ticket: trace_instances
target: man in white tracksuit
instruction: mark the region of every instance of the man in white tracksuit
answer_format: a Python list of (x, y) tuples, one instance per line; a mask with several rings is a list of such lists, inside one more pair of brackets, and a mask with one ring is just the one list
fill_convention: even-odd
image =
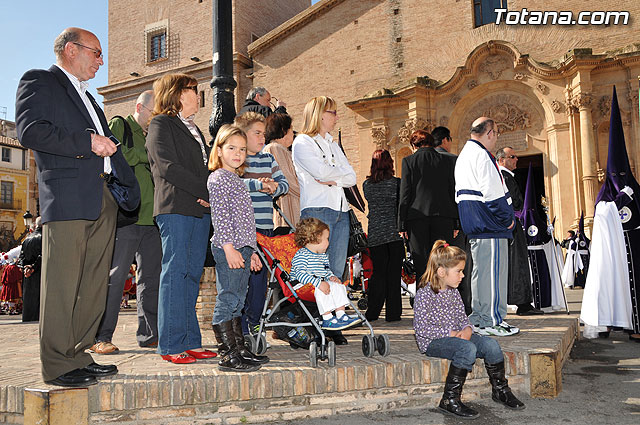
[(508, 336), (518, 333), (519, 329), (504, 322), (507, 310), (508, 258), (508, 239), (512, 239), (512, 231), (515, 223), (513, 210), (509, 193), (492, 152), (495, 148), (499, 130), (491, 118), (481, 117), (472, 122), (471, 136), (460, 153), (455, 168), (455, 183), (456, 197), (462, 229), (469, 238), (473, 263), (471, 280), (472, 300), (472, 313), (469, 317), (474, 327), (474, 331), (482, 335)]

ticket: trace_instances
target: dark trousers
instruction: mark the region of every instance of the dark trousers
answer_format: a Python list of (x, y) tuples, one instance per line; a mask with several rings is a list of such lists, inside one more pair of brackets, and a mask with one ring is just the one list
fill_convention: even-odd
[(403, 242), (400, 240), (372, 247), (369, 250), (373, 266), (373, 272), (368, 285), (368, 308), (366, 314), (368, 320), (377, 320), (384, 304), (386, 303), (385, 320), (390, 321), (399, 320), (402, 313), (401, 286), (401, 271), (404, 254)]
[(39, 268), (38, 271), (33, 273), (30, 277), (23, 277), (23, 299), (22, 322), (39, 321), (40, 301), (40, 291), (41, 273)]
[(454, 238), (451, 244), (460, 248), (466, 252), (466, 259), (464, 271), (464, 276), (458, 288), (460, 294), (464, 304), (465, 312), (469, 316), (472, 312), (472, 304), (471, 281), (473, 262), (471, 254), (471, 249), (468, 238), (464, 233), (460, 230), (456, 238)]
[(40, 318), (40, 352), (43, 380), (49, 381), (76, 369), (85, 367), (94, 361), (85, 350), (92, 346), (104, 310), (110, 266), (115, 236), (117, 205), (105, 183), (103, 187), (102, 210), (97, 220), (76, 220), (48, 222), (43, 225), (42, 240), (42, 268)]
[[(249, 332), (249, 325), (255, 325), (259, 324), (265, 301), (267, 289), (267, 267), (263, 266), (259, 272), (250, 272), (248, 284), (248, 288), (242, 316), (242, 327), (245, 334)], [(257, 229), (257, 232), (267, 236), (273, 236), (275, 231), (266, 229)]]
[(435, 241), (441, 239), (451, 243), (453, 239), (454, 219), (446, 217), (434, 216), (420, 218), (406, 222), (407, 231), (409, 236), (409, 245), (416, 272), (416, 279), (419, 281), (425, 271), (429, 255)]
[(135, 259), (137, 266), (136, 297), (138, 321), (138, 327), (136, 335), (139, 346), (146, 346), (158, 340), (157, 314), (158, 308), (158, 294), (160, 275), (162, 263), (162, 245), (159, 231), (156, 226), (141, 226), (133, 224), (117, 229), (113, 256), (110, 273), (105, 311), (96, 336), (96, 341), (111, 341), (117, 324), (124, 287), (131, 265)]

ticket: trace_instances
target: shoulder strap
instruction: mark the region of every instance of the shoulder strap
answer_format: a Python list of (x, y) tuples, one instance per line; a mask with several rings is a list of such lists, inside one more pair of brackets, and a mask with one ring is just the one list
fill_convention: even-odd
[(114, 119), (118, 119), (122, 120), (124, 127), (124, 134), (123, 141), (125, 144), (129, 149), (133, 148), (133, 137), (131, 128), (129, 124), (124, 117), (117, 115), (112, 118)]

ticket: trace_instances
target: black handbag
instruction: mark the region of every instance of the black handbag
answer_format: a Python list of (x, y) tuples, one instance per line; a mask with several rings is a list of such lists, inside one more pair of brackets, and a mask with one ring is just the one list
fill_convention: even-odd
[(349, 242), (348, 247), (347, 256), (350, 257), (365, 250), (368, 246), (367, 238), (362, 226), (360, 222), (352, 209), (349, 209), (349, 219), (350, 223)]

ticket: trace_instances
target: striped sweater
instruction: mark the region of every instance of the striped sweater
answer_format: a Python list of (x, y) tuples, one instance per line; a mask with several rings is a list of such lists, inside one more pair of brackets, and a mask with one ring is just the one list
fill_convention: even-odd
[[(269, 230), (273, 229), (273, 199), (278, 196), (287, 193), (289, 189), (289, 185), (279, 166), (272, 155), (268, 153), (260, 152), (260, 153), (246, 157), (246, 167), (243, 179), (250, 193), (257, 229)], [(271, 178), (278, 183), (278, 187), (272, 195), (260, 191), (263, 187), (263, 183), (257, 179), (265, 177)]]
[(291, 276), (294, 279), (303, 284), (307, 284), (311, 283), (314, 287), (318, 287), (322, 281), (328, 281), (330, 277), (334, 276), (331, 270), (328, 255), (325, 253), (314, 253), (305, 247), (298, 250), (292, 259)]

